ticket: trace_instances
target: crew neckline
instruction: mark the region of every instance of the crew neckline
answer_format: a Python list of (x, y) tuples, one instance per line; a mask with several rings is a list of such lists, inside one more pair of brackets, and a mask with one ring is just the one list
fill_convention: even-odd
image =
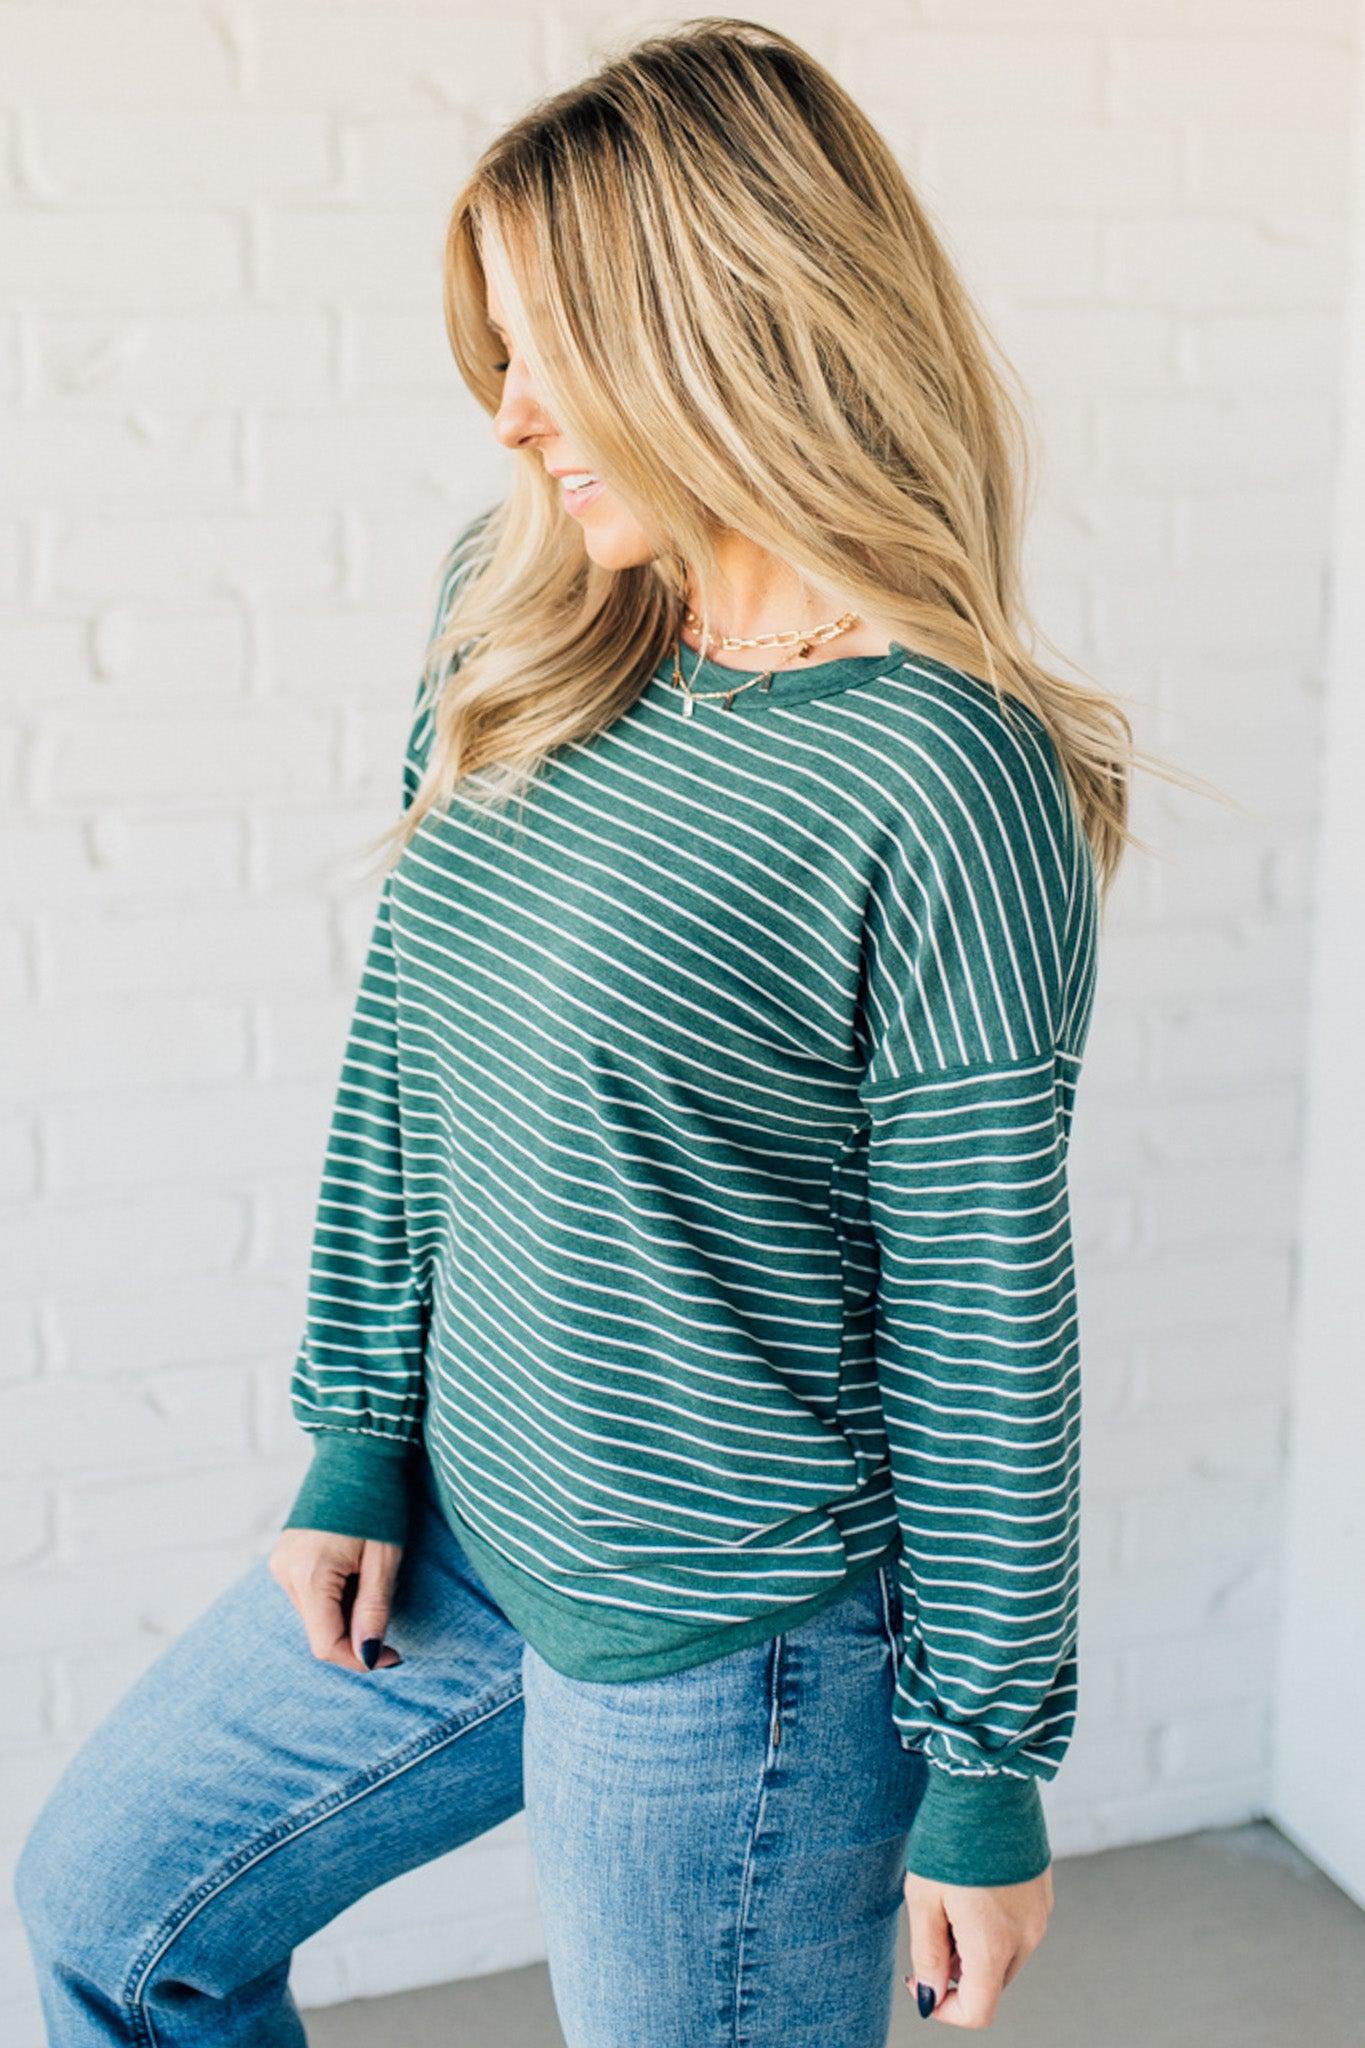
[[(752, 713), (769, 706), (799, 702), (871, 681), (895, 671), (912, 657), (910, 648), (893, 639), (886, 653), (842, 657), (796, 670), (776, 671), (768, 685), (743, 686), (764, 671), (760, 668), (738, 669), (718, 663), (687, 648), (681, 650), (685, 677), (695, 690), (703, 694), (732, 688), (736, 691), (727, 710), (722, 698), (709, 696), (694, 706), (694, 719), (713, 712), (732, 717), (742, 709)], [(684, 693), (673, 683), (673, 643), (669, 644), (654, 672), (653, 680), (661, 685), (680, 715), (684, 715)]]

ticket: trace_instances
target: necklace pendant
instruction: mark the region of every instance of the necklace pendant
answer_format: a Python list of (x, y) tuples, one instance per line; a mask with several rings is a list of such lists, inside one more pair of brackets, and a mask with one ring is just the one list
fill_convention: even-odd
[(691, 693), (684, 691), (683, 714), (684, 718), (690, 719), (694, 713), (694, 699)]

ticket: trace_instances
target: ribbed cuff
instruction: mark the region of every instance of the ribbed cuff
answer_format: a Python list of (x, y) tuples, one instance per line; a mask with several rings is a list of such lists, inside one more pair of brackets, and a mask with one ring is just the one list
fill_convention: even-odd
[(997, 1886), (1029, 1881), (1049, 1866), (1051, 1856), (1038, 1781), (998, 1773), (983, 1777), (950, 1775), (927, 1760), (928, 1782), (912, 1824), (906, 1857), (906, 1870), (927, 1880), (963, 1886)]
[(415, 1445), (408, 1440), (387, 1439), (352, 1431), (318, 1429), (307, 1432), (314, 1440), (313, 1457), (283, 1528), (311, 1528), (401, 1546), (406, 1540), (408, 1521), (408, 1464)]

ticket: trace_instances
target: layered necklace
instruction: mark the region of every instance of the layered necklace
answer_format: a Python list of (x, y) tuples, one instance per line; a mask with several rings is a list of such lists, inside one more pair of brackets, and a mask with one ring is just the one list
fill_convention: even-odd
[[(764, 634), (756, 636), (720, 636), (696, 650), (699, 664), (705, 659), (707, 645), (730, 651), (751, 648), (781, 647), (787, 650), (787, 659), (804, 659), (818, 646), (846, 632), (860, 621), (860, 615), (852, 610), (818, 627), (793, 632)], [(696, 702), (720, 700), (722, 709), (728, 710), (735, 697), (743, 691), (758, 686), (767, 692), (782, 662), (729, 688), (696, 693), (683, 676), (680, 657), (682, 638), (680, 629), (674, 640), (672, 655), (673, 670), (672, 685), (683, 693), (683, 717), (692, 718)], [(703, 623), (691, 609), (684, 609), (683, 622), (697, 631)]]

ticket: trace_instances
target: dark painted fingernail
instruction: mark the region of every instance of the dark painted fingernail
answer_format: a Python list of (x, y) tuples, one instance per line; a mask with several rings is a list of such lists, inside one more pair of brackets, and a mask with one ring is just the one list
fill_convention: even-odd
[(920, 2016), (927, 2017), (932, 2014), (936, 2001), (936, 1994), (932, 1986), (920, 1981), (917, 1990), (917, 2000)]
[(361, 1652), (362, 1659), (367, 1669), (373, 1669), (381, 1650), (383, 1646), (382, 1637), (372, 1637), (362, 1641)]

